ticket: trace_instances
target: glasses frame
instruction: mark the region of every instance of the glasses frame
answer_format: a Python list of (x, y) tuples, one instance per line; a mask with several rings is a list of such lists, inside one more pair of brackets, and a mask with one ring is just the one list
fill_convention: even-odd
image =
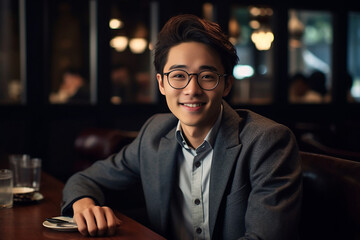
[[(226, 77), (229, 75), (227, 74), (220, 74), (214, 71), (210, 70), (205, 70), (201, 71), (198, 73), (189, 73), (186, 71), (182, 69), (174, 69), (168, 72), (162, 74), (166, 76), (167, 76), (167, 80), (169, 85), (173, 88), (176, 89), (183, 89), (187, 87), (191, 80), (192, 76), (196, 76), (196, 81), (200, 88), (206, 91), (210, 91), (214, 89), (218, 86), (221, 77)], [(185, 72), (188, 76), (188, 80), (185, 86), (180, 88), (177, 88), (171, 85), (169, 78), (169, 74), (175, 71), (181, 71)], [(199, 75), (204, 72), (210, 72), (215, 73), (218, 77), (216, 85), (214, 87), (210, 89), (206, 89), (201, 86), (199, 82)]]

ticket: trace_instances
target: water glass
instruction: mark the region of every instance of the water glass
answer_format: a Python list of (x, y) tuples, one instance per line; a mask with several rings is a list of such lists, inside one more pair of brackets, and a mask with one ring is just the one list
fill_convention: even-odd
[(13, 205), (13, 175), (11, 170), (5, 169), (0, 169), (0, 208), (11, 208)]
[(11, 155), (9, 160), (11, 169), (14, 173), (14, 187), (26, 187), (34, 189), (36, 191), (40, 191), (41, 168), (42, 162), (40, 158), (32, 158), (28, 155), (24, 154), (20, 155)]

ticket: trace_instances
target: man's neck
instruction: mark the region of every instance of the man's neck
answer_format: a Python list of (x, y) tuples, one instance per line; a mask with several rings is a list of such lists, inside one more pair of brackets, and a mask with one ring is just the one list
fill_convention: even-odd
[(192, 126), (181, 124), (180, 125), (182, 129), (183, 135), (186, 141), (189, 146), (195, 149), (201, 145), (205, 139), (209, 132), (213, 127), (217, 121), (219, 117), (219, 116), (222, 112), (222, 110), (220, 110), (218, 114), (211, 121), (206, 124), (202, 126)]
[(198, 129), (200, 128), (196, 127), (188, 126), (183, 127), (182, 125), (182, 129), (183, 135), (189, 146), (195, 149), (200, 146), (203, 142), (205, 138), (209, 131), (210, 131), (211, 127)]

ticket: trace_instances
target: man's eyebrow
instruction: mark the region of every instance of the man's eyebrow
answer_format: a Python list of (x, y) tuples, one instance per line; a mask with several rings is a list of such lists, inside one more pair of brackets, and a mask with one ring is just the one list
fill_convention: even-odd
[(204, 65), (200, 67), (200, 70), (208, 70), (217, 71), (217, 68), (213, 66), (209, 65)]
[[(213, 66), (209, 65), (202, 65), (204, 66), (200, 66), (199, 70), (201, 71), (202, 70), (208, 70), (217, 71), (217, 68)], [(171, 66), (170, 66), (169, 70), (178, 69), (186, 69), (189, 67), (186, 65), (173, 65)]]
[(183, 68), (187, 68), (187, 66), (185, 65), (174, 65), (170, 66), (169, 70), (177, 69), (181, 68), (179, 69)]

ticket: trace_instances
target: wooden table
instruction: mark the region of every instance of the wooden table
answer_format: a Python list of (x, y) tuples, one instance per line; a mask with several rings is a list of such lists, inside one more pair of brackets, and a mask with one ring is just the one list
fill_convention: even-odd
[(62, 196), (63, 183), (51, 176), (43, 172), (40, 191), (43, 195), (44, 199), (37, 203), (29, 205), (14, 205), (13, 208), (7, 209), (0, 209), (0, 240), (20, 240), (24, 239), (29, 240), (34, 239), (38, 240), (47, 239), (72, 240), (81, 239), (94, 239), (98, 240), (107, 239), (134, 239), (139, 240), (144, 239), (163, 240), (164, 238), (132, 219), (120, 213), (116, 212), (116, 215), (122, 220), (122, 224), (119, 227), (116, 235), (111, 237), (98, 237), (96, 238), (84, 237), (78, 232), (61, 232), (46, 228), (42, 224), (47, 217), (60, 216), (60, 207)]

